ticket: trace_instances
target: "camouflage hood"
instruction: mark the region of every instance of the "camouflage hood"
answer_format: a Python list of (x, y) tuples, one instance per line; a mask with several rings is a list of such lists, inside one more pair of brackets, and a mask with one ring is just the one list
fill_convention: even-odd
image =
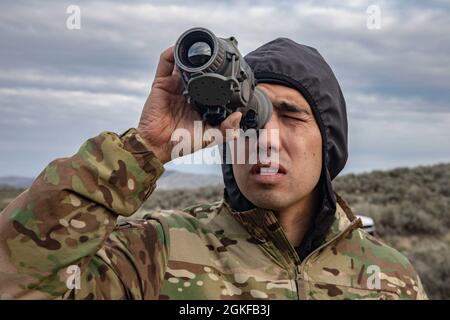
[[(298, 90), (308, 102), (321, 132), (323, 145), (323, 161), (321, 178), (319, 182), (321, 190), (322, 200), (321, 210), (317, 213), (314, 223), (303, 241), (299, 250), (300, 257), (304, 257), (323, 242), (325, 236), (334, 220), (334, 214), (336, 210), (336, 201), (333, 191), (331, 182), (343, 168), (347, 160), (348, 153), (347, 144), (347, 120), (345, 100), (337, 80), (328, 64), (316, 49), (300, 44), (286, 38), (279, 38), (267, 43), (245, 56), (246, 60), (252, 68), (259, 83), (270, 83), (283, 85)], [(256, 208), (240, 191), (233, 176), (232, 165), (223, 163), (222, 169), (225, 186), (224, 196), (235, 211), (243, 211)]]

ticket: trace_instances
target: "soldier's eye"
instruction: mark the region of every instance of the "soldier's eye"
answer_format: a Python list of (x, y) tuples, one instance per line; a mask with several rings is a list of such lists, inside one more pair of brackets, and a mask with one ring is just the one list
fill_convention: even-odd
[(282, 115), (282, 116), (282, 117), (288, 120), (296, 121), (300, 121), (303, 122), (307, 119), (301, 117), (301, 116), (284, 115)]

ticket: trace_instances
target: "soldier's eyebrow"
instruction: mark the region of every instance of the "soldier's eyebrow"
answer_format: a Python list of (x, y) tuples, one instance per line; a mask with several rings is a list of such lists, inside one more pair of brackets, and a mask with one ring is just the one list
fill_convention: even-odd
[(278, 101), (272, 102), (273, 105), (277, 110), (287, 112), (302, 113), (310, 116), (310, 112), (305, 108), (304, 107), (290, 101), (286, 101), (284, 100), (282, 101)]

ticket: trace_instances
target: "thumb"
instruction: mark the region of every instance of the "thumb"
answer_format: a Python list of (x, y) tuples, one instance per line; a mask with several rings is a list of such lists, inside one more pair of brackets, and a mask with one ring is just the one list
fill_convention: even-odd
[[(226, 139), (232, 137), (233, 139), (239, 137), (240, 123), (242, 117), (242, 113), (238, 111), (234, 112), (230, 115), (222, 122), (220, 126), (220, 131), (221, 129), (222, 133)], [(232, 130), (234, 132), (230, 132), (233, 134), (228, 133), (228, 136), (227, 133), (228, 130)]]
[[(226, 141), (235, 139), (239, 137), (240, 131), (240, 121), (242, 117), (242, 112), (235, 112), (230, 115), (220, 124), (219, 128), (215, 128), (208, 124), (205, 125), (205, 133), (202, 140), (202, 148), (210, 147), (219, 143), (222, 143)], [(209, 135), (209, 129), (214, 129), (220, 131), (222, 135), (222, 139), (218, 140)], [(227, 135), (227, 131), (230, 131)]]
[(220, 130), (223, 131), (227, 129), (239, 129), (240, 122), (242, 117), (242, 113), (238, 111), (234, 112), (225, 119), (220, 125)]

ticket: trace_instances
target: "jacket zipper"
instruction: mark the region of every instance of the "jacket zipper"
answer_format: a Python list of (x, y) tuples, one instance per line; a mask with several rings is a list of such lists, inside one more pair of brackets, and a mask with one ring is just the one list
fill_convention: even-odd
[[(278, 249), (286, 261), (290, 270), (293, 266), (294, 272), (294, 276), (296, 284), (297, 295), (299, 299), (306, 299), (306, 293), (304, 273), (304, 268), (308, 259), (321, 249), (329, 245), (344, 234), (355, 227), (355, 225), (359, 224), (359, 219), (355, 219), (349, 226), (329, 240), (321, 245), (306, 256), (304, 260), (300, 262), (300, 259), (297, 253), (287, 238), (285, 233), (282, 229), (280, 225), (278, 224), (281, 230), (280, 234), (282, 238), (284, 244), (287, 248), (290, 253), (290, 256), (286, 257), (286, 255), (279, 247)], [(273, 211), (268, 211), (273, 215)], [(292, 261), (292, 257), (294, 257), (294, 261)], [(289, 273), (292, 274), (292, 271)]]
[(300, 264), (296, 264), (295, 266), (296, 274), (296, 281), (297, 295), (299, 300), (306, 300), (306, 291), (304, 279)]
[[(339, 238), (344, 234), (355, 227), (359, 222), (356, 218), (346, 229), (339, 233), (329, 240), (318, 247), (305, 257), (305, 259), (299, 264), (294, 262), (295, 268), (296, 281), (297, 289), (297, 294), (300, 299), (306, 299), (306, 292), (304, 284), (304, 274), (303, 270), (309, 258), (317, 252), (329, 245)], [(289, 243), (288, 243), (290, 248), (295, 251)]]

